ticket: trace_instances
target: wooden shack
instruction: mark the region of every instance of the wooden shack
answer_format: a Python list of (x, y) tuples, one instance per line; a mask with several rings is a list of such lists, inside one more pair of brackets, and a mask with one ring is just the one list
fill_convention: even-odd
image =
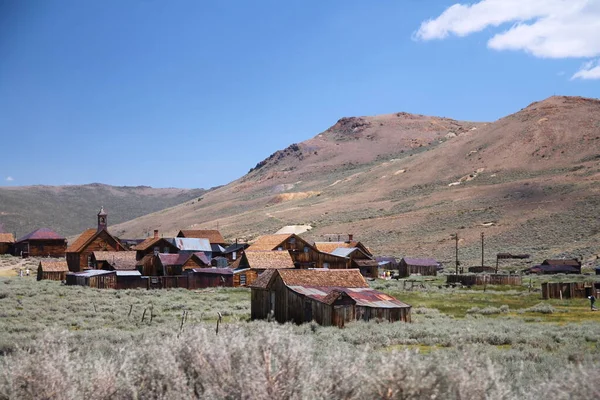
[(31, 256), (36, 257), (51, 257), (60, 258), (65, 257), (65, 253), (67, 248), (67, 239), (48, 228), (40, 228), (22, 237), (14, 243), (14, 255), (18, 256), (27, 257)]
[(273, 251), (288, 251), (296, 268), (316, 268), (321, 267), (320, 263), (320, 253), (314, 246), (298, 236), (294, 234), (275, 234), (273, 235), (264, 235), (257, 238), (255, 242), (246, 249), (246, 251), (258, 252)]
[(95, 270), (91, 269), (83, 272), (69, 272), (66, 276), (66, 285), (72, 285), (87, 286), (100, 289), (116, 289), (117, 285), (117, 275), (116, 271)]
[(447, 275), (446, 280), (447, 284), (454, 284), (459, 283), (464, 286), (487, 285), (501, 285), (522, 286), (522, 277), (519, 275), (493, 274), (474, 274), (472, 275)]
[(46, 259), (41, 261), (38, 265), (37, 280), (49, 280), (62, 281), (66, 279), (66, 274), (69, 272), (67, 262), (63, 260)]
[(199, 289), (211, 287), (233, 287), (234, 285), (233, 279), (234, 271), (230, 268), (194, 268), (188, 276), (189, 280), (189, 289)]
[(347, 268), (359, 269), (359, 270), (364, 277), (377, 278), (379, 265), (377, 261), (358, 247), (345, 247), (336, 249), (330, 254), (337, 257), (341, 257), (347, 260)]
[(542, 284), (542, 295), (543, 299), (559, 299), (582, 298), (586, 298), (591, 295), (598, 297), (598, 293), (600, 292), (600, 283), (596, 282), (547, 282)]
[(70, 272), (78, 272), (94, 268), (92, 256), (94, 251), (124, 251), (125, 249), (118, 239), (110, 234), (107, 229), (107, 214), (102, 207), (97, 216), (98, 220), (98, 224), (97, 229), (89, 229), (83, 232), (66, 250), (66, 257)]
[(414, 274), (416, 275), (429, 276), (436, 276), (440, 263), (434, 259), (430, 258), (413, 258), (405, 257), (400, 260), (399, 266), (399, 273), (400, 277), (407, 277)]
[(0, 255), (4, 254), (8, 254), (10, 253), (15, 242), (15, 239), (12, 233), (6, 233), (0, 232)]
[[(294, 269), (295, 266), (291, 257), (287, 251), (248, 251), (248, 250), (243, 253), (241, 258), (231, 266), (235, 269), (250, 269), (247, 273), (247, 285), (251, 285), (259, 275), (265, 271), (279, 269)], [(239, 286), (243, 286), (241, 282)]]
[(251, 319), (267, 319), (271, 315), (280, 323), (291, 321), (299, 324), (313, 320), (322, 325), (343, 327), (345, 323), (356, 320), (372, 320), (403, 321), (410, 322), (410, 306), (390, 296), (370, 288), (358, 269), (336, 270), (317, 269), (313, 270), (270, 270), (263, 272), (251, 286)]
[(116, 289), (148, 289), (148, 277), (143, 277), (139, 271), (123, 270), (116, 270)]

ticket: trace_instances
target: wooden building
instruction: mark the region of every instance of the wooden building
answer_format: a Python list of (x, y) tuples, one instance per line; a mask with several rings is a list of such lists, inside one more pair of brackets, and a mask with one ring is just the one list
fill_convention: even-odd
[(188, 276), (189, 280), (189, 289), (199, 289), (211, 287), (234, 287), (234, 270), (230, 268), (194, 268)]
[(576, 259), (546, 259), (539, 265), (528, 268), (523, 271), (524, 273), (545, 274), (581, 274), (581, 267), (582, 265), (580, 261)]
[(63, 237), (52, 230), (48, 228), (40, 228), (20, 238), (14, 245), (14, 255), (18, 256), (27, 257), (31, 256), (36, 257), (51, 257), (60, 258), (65, 257), (65, 253), (67, 248), (67, 240)]
[(203, 252), (188, 254), (189, 253), (168, 254), (159, 253), (158, 255), (151, 254), (147, 255), (137, 263), (137, 267), (144, 276), (167, 276), (182, 275), (185, 271), (190, 271), (195, 268), (200, 268), (210, 266), (210, 263)]
[(143, 277), (139, 271), (123, 270), (116, 270), (116, 289), (148, 289), (148, 277)]
[(225, 250), (222, 254), (223, 257), (227, 258), (230, 263), (232, 263), (236, 261), (241, 255), (249, 246), (249, 244), (245, 243), (235, 243), (225, 248)]
[(382, 320), (411, 322), (411, 306), (370, 288), (358, 269), (339, 270), (327, 270), (323, 269), (307, 270), (293, 270), (270, 270), (263, 272), (251, 286), (251, 319), (266, 319), (272, 316), (280, 323), (291, 321), (299, 324), (313, 320), (322, 325), (343, 327), (346, 322), (357, 320)]
[(106, 288), (111, 289), (116, 289), (117, 285), (117, 272), (115, 271), (95, 270), (91, 269), (81, 272), (69, 272), (66, 276), (66, 284), (71, 285), (88, 286), (94, 288), (102, 289)]
[(154, 236), (146, 239), (134, 247), (136, 253), (137, 260), (141, 260), (145, 256), (149, 254), (167, 253), (178, 253), (179, 251), (178, 247), (173, 244), (169, 239), (159, 237), (159, 231), (154, 229)]
[(180, 230), (177, 237), (184, 238), (189, 238), (208, 239), (210, 244), (214, 244), (226, 247), (227, 244), (221, 233), (217, 230)]
[(94, 268), (93, 265), (92, 255), (94, 251), (125, 251), (125, 249), (118, 239), (110, 234), (107, 229), (107, 214), (102, 207), (98, 215), (98, 224), (97, 229), (89, 229), (83, 232), (66, 250), (66, 257), (70, 272), (78, 272)]
[(364, 252), (360, 247), (346, 247), (344, 248), (336, 248), (331, 254), (338, 257), (341, 257), (347, 260), (347, 268), (358, 269), (364, 277), (377, 278), (379, 264), (373, 257)]
[(63, 260), (46, 259), (41, 261), (38, 265), (37, 280), (49, 280), (62, 281), (66, 279), (66, 274), (69, 272), (67, 262)]
[(12, 247), (14, 246), (15, 240), (15, 239), (12, 233), (4, 233), (0, 232), (0, 255), (4, 254), (8, 254), (12, 252)]
[(354, 240), (353, 235), (349, 233), (348, 240), (344, 241), (335, 241), (319, 242), (315, 242), (315, 246), (319, 251), (327, 253), (332, 253), (335, 249), (340, 248), (358, 248), (362, 250), (366, 254), (373, 257), (371, 250), (361, 242)]
[(136, 251), (94, 251), (92, 254), (92, 264), (94, 269), (125, 271), (135, 271), (137, 262), (136, 257)]
[(413, 258), (405, 257), (400, 260), (399, 266), (399, 275), (402, 277), (406, 277), (414, 274), (418, 275), (427, 276), (436, 276), (437, 272), (440, 267), (440, 263), (434, 259), (430, 258)]
[(600, 293), (600, 282), (546, 282), (542, 284), (542, 295), (543, 299), (559, 299), (582, 298), (586, 298), (589, 296), (594, 295), (594, 297), (598, 297)]

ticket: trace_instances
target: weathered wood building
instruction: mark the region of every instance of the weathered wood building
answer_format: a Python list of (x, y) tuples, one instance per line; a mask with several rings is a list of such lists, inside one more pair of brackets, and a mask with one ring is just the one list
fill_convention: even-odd
[(399, 266), (399, 275), (402, 277), (406, 277), (414, 274), (418, 275), (429, 276), (436, 276), (437, 272), (440, 267), (440, 263), (434, 259), (430, 258), (413, 258), (405, 257), (400, 260)]
[(137, 251), (136, 252), (136, 256), (137, 260), (141, 260), (145, 256), (149, 254), (167, 253), (178, 253), (179, 251), (178, 247), (173, 244), (169, 239), (159, 237), (159, 231), (154, 229), (154, 236), (146, 239), (140, 243), (135, 246), (133, 250)]
[(229, 268), (194, 268), (188, 276), (189, 282), (189, 289), (199, 289), (213, 287), (234, 287), (234, 282), (233, 278), (234, 274), (234, 270)]
[(38, 265), (37, 276), (37, 280), (49, 280), (62, 281), (66, 279), (66, 274), (69, 272), (67, 262), (63, 260), (50, 260), (46, 259), (41, 261)]
[(66, 276), (66, 284), (71, 285), (88, 286), (93, 288), (104, 289), (104, 288), (111, 289), (116, 289), (117, 285), (117, 272), (115, 271), (95, 270), (91, 269), (83, 272), (69, 272)]
[(248, 251), (248, 250), (243, 253), (241, 258), (231, 266), (235, 269), (249, 269), (246, 274), (247, 285), (250, 285), (262, 273), (267, 270), (284, 269), (294, 269), (295, 266), (290, 254), (286, 251)]
[(410, 306), (390, 296), (370, 288), (358, 269), (339, 270), (327, 270), (323, 269), (309, 270), (270, 270), (263, 272), (251, 286), (251, 319), (265, 319), (272, 315), (280, 323), (291, 321), (298, 323), (314, 321), (325, 326), (334, 325), (342, 328), (346, 322), (357, 320), (373, 320), (402, 321), (411, 322)]
[(98, 215), (98, 224), (97, 229), (89, 229), (83, 232), (66, 250), (66, 257), (70, 272), (78, 272), (94, 268), (92, 257), (93, 251), (125, 251), (125, 249), (118, 239), (110, 234), (107, 229), (107, 214), (102, 207)]
[(51, 257), (60, 258), (65, 257), (65, 253), (67, 248), (67, 239), (48, 228), (40, 228), (22, 237), (14, 243), (14, 255), (18, 256), (27, 257), (31, 256), (36, 257)]
[(200, 268), (210, 266), (210, 263), (202, 251), (197, 253), (190, 253), (166, 254), (160, 253), (157, 255), (151, 254), (147, 255), (141, 260), (137, 262), (137, 269), (145, 276), (167, 276), (182, 275), (185, 271), (190, 271), (195, 268)]
[(4, 233), (0, 232), (0, 255), (4, 254), (8, 254), (13, 251), (12, 250), (13, 245), (14, 247), (15, 240), (14, 235), (11, 233)]
[(276, 234), (272, 235), (264, 235), (257, 238), (255, 242), (246, 249), (246, 252), (252, 251), (253, 252), (279, 251), (280, 252), (287, 251), (292, 258), (293, 264), (298, 268), (317, 268), (321, 267), (320, 263), (322, 258), (320, 253), (314, 246), (298, 236), (294, 234)]
[(582, 298), (586, 298), (589, 296), (594, 295), (594, 297), (598, 297), (600, 290), (600, 282), (546, 282), (542, 284), (542, 295), (543, 299), (559, 299)]

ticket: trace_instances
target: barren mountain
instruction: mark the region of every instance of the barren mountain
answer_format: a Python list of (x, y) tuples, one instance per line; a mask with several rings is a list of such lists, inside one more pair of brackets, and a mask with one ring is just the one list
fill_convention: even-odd
[(204, 195), (200, 202), (189, 202), (165, 211), (148, 215), (115, 227), (116, 234), (137, 237), (157, 227), (167, 234), (188, 227), (219, 227), (227, 237), (251, 240), (259, 235), (274, 232), (283, 225), (310, 224), (315, 228), (305, 235), (308, 239), (325, 240), (349, 233), (366, 242), (378, 254), (433, 256), (447, 262), (454, 258), (454, 242), (450, 234), (458, 233), (460, 240), (460, 257), (467, 264), (480, 264), (480, 233), (485, 232), (486, 264), (492, 263), (497, 251), (530, 252), (538, 259), (565, 254), (589, 258), (599, 253), (600, 223), (598, 218), (600, 181), (600, 100), (573, 97), (551, 97), (495, 122), (486, 124), (402, 113), (370, 117), (342, 118), (332, 127), (311, 139), (277, 152), (259, 163), (244, 177)]
[(200, 197), (207, 191), (200, 189), (157, 189), (145, 186), (133, 187), (120, 187), (97, 184), (87, 185), (0, 187), (0, 223), (7, 232), (15, 232), (20, 237), (40, 227), (48, 227), (65, 236), (77, 235), (85, 229), (96, 225), (96, 214), (102, 205), (109, 213), (109, 223), (114, 224), (119, 223)]

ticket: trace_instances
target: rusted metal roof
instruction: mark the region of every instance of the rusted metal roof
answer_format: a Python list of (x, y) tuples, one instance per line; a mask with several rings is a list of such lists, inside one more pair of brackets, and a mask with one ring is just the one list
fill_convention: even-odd
[(69, 272), (68, 275), (73, 275), (77, 276), (90, 277), (103, 275), (112, 274), (116, 274), (116, 271), (99, 270), (95, 270), (91, 269), (93, 270), (88, 270), (81, 272)]
[(336, 287), (329, 286), (325, 287), (296, 285), (287, 286), (295, 292), (324, 303), (328, 304), (332, 304), (344, 293), (354, 300), (357, 306), (361, 306), (375, 308), (410, 308), (411, 306), (398, 300), (393, 297), (386, 294), (370, 288), (358, 288)]
[(210, 261), (204, 252), (195, 252), (191, 255), (197, 257), (202, 263), (206, 265), (210, 265)]
[(48, 228), (40, 228), (20, 238), (16, 243), (31, 240), (65, 240), (65, 238), (59, 235), (59, 234)]
[(249, 251), (250, 248), (244, 252), (245, 256), (251, 269), (280, 269), (295, 268), (292, 258), (287, 250), (281, 251)]
[(413, 258), (405, 257), (401, 260), (404, 260), (407, 265), (412, 266), (439, 266), (440, 264), (439, 262), (432, 258)]
[(14, 243), (15, 241), (14, 237), (12, 233), (0, 233), (0, 243)]
[(47, 260), (44, 260), (40, 261), (39, 265), (42, 269), (43, 272), (67, 272), (69, 271), (68, 266), (66, 261)]
[(160, 253), (158, 256), (162, 265), (165, 266), (181, 266), (193, 255), (185, 253), (173, 254)]
[(169, 241), (177, 247), (181, 251), (212, 252), (212, 249), (209, 240), (204, 238), (184, 238), (178, 237), (169, 239)]
[(222, 235), (218, 230), (181, 230), (176, 236), (186, 238), (193, 238), (208, 239), (211, 244), (222, 244), (220, 245), (226, 244), (225, 240)]

